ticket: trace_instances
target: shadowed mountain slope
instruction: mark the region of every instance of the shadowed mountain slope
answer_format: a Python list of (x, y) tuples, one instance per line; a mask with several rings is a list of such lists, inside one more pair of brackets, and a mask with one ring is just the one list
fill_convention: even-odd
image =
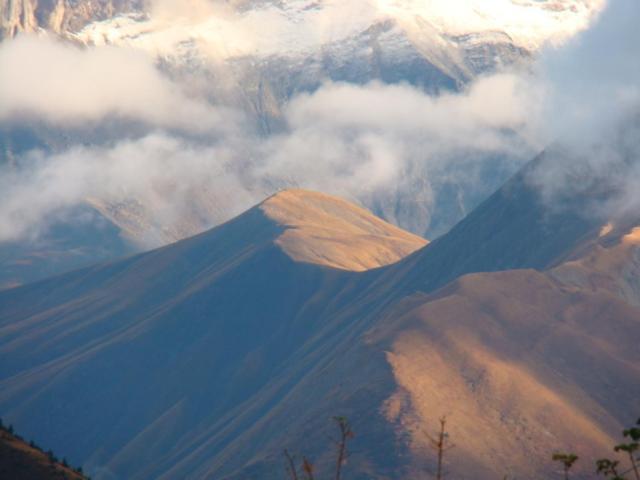
[[(628, 229), (618, 229), (612, 237), (591, 234), (594, 225), (564, 211), (562, 220), (551, 220), (526, 183), (516, 178), (446, 236), (396, 264), (363, 272), (347, 271), (388, 260), (389, 251), (402, 251), (411, 238), (370, 217), (367, 213), (331, 197), (299, 191), (281, 193), (216, 229), (158, 250), (0, 293), (0, 413), (32, 438), (68, 453), (73, 463), (80, 463), (97, 478), (208, 478), (212, 479), (283, 478), (282, 449), (309, 455), (322, 477), (334, 463), (331, 416), (347, 415), (357, 432), (347, 470), (350, 479), (426, 478), (434, 471), (435, 457), (425, 442), (424, 432), (435, 428), (439, 415), (451, 414), (450, 430), (457, 447), (451, 453), (447, 469), (458, 478), (489, 479), (509, 473), (524, 479), (554, 478), (549, 455), (556, 449), (573, 449), (585, 459), (608, 451), (616, 435), (640, 408), (640, 351), (640, 312), (635, 305), (638, 247)], [(551, 271), (518, 270), (466, 275), (434, 292), (457, 273), (523, 266), (544, 267), (556, 265)], [(571, 226), (558, 236), (548, 233), (549, 220)], [(524, 216), (529, 229), (511, 228)], [(623, 264), (627, 281), (617, 284)], [(493, 221), (494, 237), (483, 223)], [(485, 255), (496, 255), (494, 266)]]
[(106, 260), (131, 254), (135, 251), (134, 246), (120, 235), (120, 231), (97, 211), (89, 207), (80, 207), (68, 215), (78, 221), (74, 224), (60, 222), (48, 228), (46, 233), (35, 239), (0, 243), (0, 289), (9, 288), (46, 278), (53, 275), (88, 266)]
[[(281, 193), (216, 229), (167, 247), (110, 264), (85, 269), (0, 294), (0, 345), (1, 411), (31, 437), (68, 453), (69, 458), (108, 478), (112, 471), (127, 478), (145, 478), (151, 465), (166, 469), (160, 458), (175, 463), (178, 459), (167, 455), (171, 445), (176, 449), (199, 431), (217, 430), (234, 415), (234, 408), (270, 382), (295, 351), (300, 349), (322, 326), (338, 297), (352, 279), (348, 272), (316, 265), (323, 262), (344, 267), (378, 266), (375, 259), (386, 262), (392, 257), (394, 236), (398, 237), (398, 252), (405, 252), (412, 241), (416, 248), (425, 242), (382, 222), (364, 210), (324, 195), (296, 191)], [(334, 229), (346, 234), (345, 217), (356, 239), (352, 245), (323, 238), (324, 232)], [(154, 438), (145, 448), (150, 464), (140, 462), (138, 440)], [(249, 423), (231, 429), (225, 436), (234, 435)], [(308, 239), (311, 249), (300, 248), (298, 242)], [(360, 260), (349, 265), (343, 261), (352, 257)], [(230, 440), (222, 439), (217, 449)]]
[(406, 294), (416, 290), (430, 292), (467, 273), (496, 271), (518, 268), (531, 268), (542, 270), (557, 264), (581, 251), (582, 246), (596, 238), (604, 220), (597, 216), (583, 214), (585, 206), (599, 201), (603, 194), (589, 191), (579, 192), (553, 205), (542, 197), (536, 185), (536, 172), (544, 167), (545, 162), (558, 162), (558, 151), (544, 154), (530, 162), (498, 190), (443, 236), (433, 241), (426, 247), (414, 253), (385, 272), (382, 283), (393, 283)]

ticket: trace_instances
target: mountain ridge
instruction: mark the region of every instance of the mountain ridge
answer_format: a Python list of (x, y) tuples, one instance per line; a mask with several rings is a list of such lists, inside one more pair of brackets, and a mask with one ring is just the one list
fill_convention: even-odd
[[(334, 458), (326, 440), (332, 415), (347, 415), (358, 434), (349, 466), (353, 475), (379, 479), (417, 476), (433, 470), (436, 462), (420, 432), (436, 427), (437, 417), (451, 412), (451, 431), (462, 457), (449, 465), (453, 474), (485, 480), (510, 472), (526, 479), (553, 478), (547, 463), (552, 449), (572, 448), (586, 459), (610, 445), (640, 398), (637, 343), (640, 339), (640, 310), (614, 291), (564, 281), (552, 271), (514, 270), (471, 273), (448, 282), (432, 260), (423, 260), (436, 242), (389, 266), (358, 272), (293, 259), (275, 241), (302, 217), (281, 212), (300, 213), (299, 197), (286, 192), (201, 235), (144, 254), (0, 293), (0, 410), (35, 440), (54, 445), (99, 478), (280, 478), (283, 447), (312, 458), (320, 474), (330, 471)], [(582, 248), (585, 231), (579, 227), (558, 243), (537, 242), (543, 254), (504, 252), (505, 262), (539, 263), (540, 270), (555, 264), (557, 256), (545, 253), (551, 247), (564, 259), (572, 246)], [(529, 192), (497, 195), (488, 205), (501, 211), (515, 198), (531, 199)], [(469, 234), (458, 271), (463, 271), (479, 238)], [(522, 202), (515, 210), (529, 212), (527, 218), (545, 218), (542, 202), (528, 207)], [(344, 203), (331, 201), (309, 217), (326, 226), (325, 212)], [(533, 221), (529, 230), (510, 231), (526, 237), (549, 224)], [(471, 225), (490, 214), (485, 205), (470, 220)], [(360, 208), (354, 206), (338, 217), (338, 226)], [(278, 218), (276, 222), (261, 209), (271, 203)], [(514, 237), (512, 244), (530, 245), (526, 238)], [(323, 198), (322, 194), (303, 193), (305, 200)], [(66, 433), (48, 428), (48, 418)], [(530, 188), (517, 180), (510, 188)], [(637, 254), (633, 243), (623, 254)], [(615, 249), (618, 241), (611, 238), (607, 247)]]
[(362, 271), (393, 263), (427, 244), (426, 240), (383, 221), (366, 210), (332, 196), (300, 189), (287, 189), (273, 195), (257, 206), (270, 218), (286, 229), (284, 233), (277, 238), (276, 242), (293, 260), (356, 271)]

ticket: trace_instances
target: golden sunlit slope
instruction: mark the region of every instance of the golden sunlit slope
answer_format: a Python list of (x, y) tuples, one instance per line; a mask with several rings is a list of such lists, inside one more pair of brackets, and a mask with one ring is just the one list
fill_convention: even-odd
[(448, 415), (451, 439), (457, 447), (450, 452), (448, 470), (457, 478), (468, 478), (468, 472), (476, 472), (475, 478), (499, 478), (505, 474), (519, 478), (552, 478), (554, 469), (550, 457), (553, 451), (574, 451), (584, 460), (576, 466), (579, 472), (592, 473), (594, 460), (610, 451), (625, 424), (633, 420), (640, 410), (640, 311), (607, 291), (580, 288), (560, 283), (550, 275), (530, 270), (513, 271), (467, 275), (432, 296), (414, 295), (389, 314), (387, 322), (371, 333), (370, 341), (385, 349), (398, 387), (384, 405), (386, 417), (396, 425), (398, 435), (409, 435), (415, 463), (430, 448), (423, 431), (434, 430), (438, 416)]
[(338, 198), (326, 194), (302, 190), (293, 189), (283, 191), (265, 200), (259, 207), (267, 216), (287, 230), (275, 241), (293, 260), (355, 271), (362, 271), (393, 263), (427, 244), (426, 240), (399, 228), (384, 221), (362, 208)]
[(637, 251), (640, 244), (640, 227), (627, 225), (616, 226), (612, 221), (602, 227), (599, 238), (584, 248), (580, 256), (574, 260), (566, 262), (553, 269), (552, 274), (557, 278), (565, 282), (587, 290), (603, 290), (618, 296), (632, 305), (640, 306), (640, 256)]
[(466, 275), (432, 294), (415, 293), (398, 302), (368, 334), (368, 341), (385, 351), (398, 387), (383, 405), (386, 417), (396, 425), (397, 436), (409, 435), (414, 464), (430, 449), (424, 431), (435, 428), (438, 415), (450, 415), (449, 430), (456, 447), (450, 454), (449, 472), (461, 479), (472, 470), (478, 478), (498, 478), (505, 474), (519, 478), (550, 478), (554, 473), (549, 454), (557, 450), (577, 452), (582, 459), (576, 469), (588, 477), (593, 471), (594, 460), (611, 451), (624, 425), (633, 421), (640, 410), (640, 229), (628, 221), (606, 225), (590, 236), (580, 235), (574, 249), (563, 254), (571, 259), (543, 272), (527, 269)]

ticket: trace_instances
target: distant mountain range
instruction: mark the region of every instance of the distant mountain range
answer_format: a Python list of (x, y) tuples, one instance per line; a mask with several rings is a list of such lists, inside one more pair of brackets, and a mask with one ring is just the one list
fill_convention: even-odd
[[(5, 42), (21, 33), (44, 34), (83, 46), (111, 46), (138, 51), (150, 56), (166, 77), (215, 104), (242, 111), (261, 139), (276, 135), (286, 128), (283, 110), (296, 95), (313, 92), (328, 81), (364, 85), (376, 80), (385, 84), (410, 84), (429, 94), (460, 91), (479, 76), (513, 66), (527, 64), (544, 44), (561, 42), (586, 27), (605, 4), (600, 0), (462, 2), (455, 16), (447, 15), (448, 2), (381, 1), (357, 0), (345, 2), (298, 0), (276, 1), (199, 1), (189, 2), (121, 0), (0, 0), (0, 36)], [(225, 190), (188, 187), (187, 207), (176, 220), (165, 220), (160, 205), (134, 194), (88, 198), (76, 208), (90, 210), (100, 228), (74, 225), (66, 216), (52, 225), (53, 233), (41, 235), (34, 245), (22, 240), (0, 244), (0, 257), (9, 268), (0, 272), (0, 286), (22, 284), (99, 260), (168, 243), (196, 234), (237, 215), (241, 201)], [(426, 168), (421, 157), (407, 164), (393, 188), (355, 194), (350, 197), (387, 221), (432, 240), (444, 233), (508, 178), (523, 160), (490, 155), (468, 162), (455, 163), (436, 170)], [(104, 121), (104, 125), (81, 129), (22, 118), (18, 121), (6, 120), (0, 124), (0, 162), (19, 170), (23, 155), (34, 148), (52, 155), (79, 145), (111, 145), (119, 139), (141, 138), (153, 128), (133, 122)], [(256, 180), (249, 172), (255, 160), (249, 154), (230, 168), (256, 199), (282, 189), (303, 186), (309, 181), (283, 172)], [(81, 229), (112, 232), (87, 251)], [(56, 252), (60, 244), (79, 254), (42, 256), (45, 251)], [(158, 191), (172, 190), (172, 185), (156, 185)]]
[(577, 452), (581, 459), (575, 467), (578, 475), (594, 471), (591, 460), (609, 453), (623, 426), (636, 419), (640, 405), (640, 349), (639, 218), (630, 215), (605, 220), (582, 215), (574, 206), (602, 200), (595, 191), (576, 192), (561, 208), (547, 204), (530, 182), (531, 172), (554, 156), (546, 154), (533, 161), (441, 238), (429, 244), (338, 198), (301, 190), (285, 190), (219, 227), (160, 249), (0, 292), (0, 413), (28, 436), (64, 452), (95, 478), (147, 478), (276, 479), (284, 476), (283, 448), (313, 460), (320, 478), (334, 463), (332, 415), (345, 415), (356, 432), (344, 478), (420, 478), (433, 473), (436, 460), (425, 433), (435, 431), (439, 417), (447, 414), (450, 439), (457, 446), (447, 454), (446, 466), (451, 478), (491, 479), (506, 475), (524, 479), (556, 478), (550, 455), (557, 450)]

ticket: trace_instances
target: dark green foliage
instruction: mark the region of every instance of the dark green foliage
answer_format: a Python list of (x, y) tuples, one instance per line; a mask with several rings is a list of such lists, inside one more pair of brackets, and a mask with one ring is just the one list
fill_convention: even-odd
[(564, 478), (567, 480), (569, 479), (569, 473), (572, 467), (579, 457), (572, 453), (564, 453), (558, 452), (553, 454), (552, 459), (559, 462), (563, 465)]
[(640, 441), (640, 417), (636, 422), (636, 426), (630, 428), (623, 431), (623, 435), (624, 437), (628, 437), (633, 441), (637, 442)]
[(609, 459), (604, 458), (596, 461), (596, 472), (600, 475), (611, 478), (609, 480), (624, 480), (624, 477), (620, 476), (618, 469), (619, 465), (619, 461), (613, 461)]
[(614, 448), (614, 451), (619, 452), (624, 452), (630, 454), (638, 450), (638, 443), (636, 442), (633, 442), (625, 444), (624, 443), (616, 445)]
[(596, 461), (596, 472), (612, 480), (625, 480), (627, 473), (633, 472), (635, 480), (640, 480), (640, 474), (638, 466), (638, 460), (636, 457), (638, 450), (640, 450), (640, 425), (640, 419), (637, 420), (636, 426), (623, 430), (623, 437), (627, 438), (631, 441), (627, 443), (620, 443), (613, 448), (616, 453), (622, 452), (627, 454), (631, 467), (629, 470), (619, 473), (620, 468), (618, 460), (613, 460), (606, 458), (600, 459)]

